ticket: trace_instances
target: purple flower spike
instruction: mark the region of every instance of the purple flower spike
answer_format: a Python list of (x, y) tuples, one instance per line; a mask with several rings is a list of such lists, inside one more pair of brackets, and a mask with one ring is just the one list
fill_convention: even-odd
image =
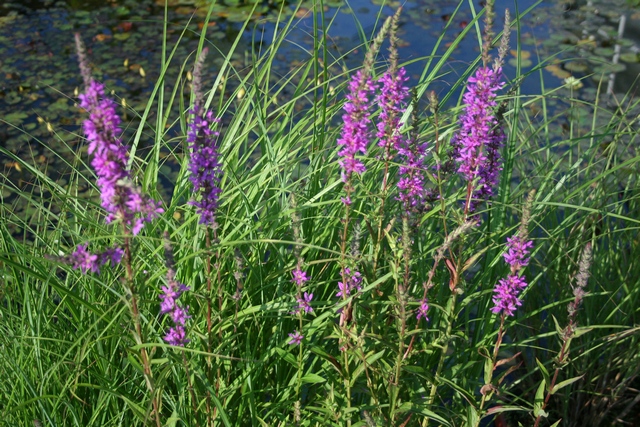
[(338, 282), (339, 292), (336, 293), (336, 297), (343, 297), (345, 298), (349, 296), (350, 292), (349, 285), (342, 282)]
[(507, 246), (508, 250), (503, 255), (506, 263), (510, 265), (513, 269), (518, 270), (528, 265), (529, 261), (527, 257), (529, 253), (529, 249), (534, 245), (532, 241), (525, 241), (519, 236), (515, 236), (511, 238), (507, 238)]
[(505, 279), (501, 279), (494, 289), (495, 296), (493, 298), (495, 306), (491, 309), (493, 313), (497, 314), (501, 313), (507, 316), (513, 316), (517, 308), (522, 304), (518, 297), (520, 293), (527, 285), (525, 277), (518, 275), (519, 271), (524, 267), (528, 265), (529, 260), (528, 256), (529, 250), (533, 245), (533, 241), (525, 241), (525, 238), (520, 235), (507, 238), (507, 250), (504, 255), (505, 262), (511, 266), (511, 274)]
[(171, 318), (173, 325), (163, 339), (171, 345), (178, 346), (183, 346), (190, 341), (186, 337), (186, 333), (184, 327), (189, 316), (188, 311), (189, 307), (183, 307), (178, 305), (177, 301), (183, 293), (190, 289), (186, 286), (178, 282), (174, 279), (175, 274), (173, 270), (169, 269), (167, 276), (168, 285), (160, 287), (162, 291), (159, 297), (161, 301), (160, 308), (161, 313), (167, 315)]
[[(503, 143), (505, 135), (498, 125), (498, 121), (495, 116), (493, 110), (496, 105), (496, 92), (505, 85), (501, 82), (502, 74), (501, 68), (494, 70), (488, 67), (481, 67), (476, 72), (474, 76), (470, 78), (464, 98), (464, 112), (460, 118), (461, 126), (459, 132), (451, 141), (454, 150), (453, 156), (459, 165), (458, 171), (469, 183), (477, 179), (472, 198), (479, 200), (487, 199), (492, 195), (502, 169), (499, 151)], [(471, 203), (469, 211), (473, 212), (477, 205), (477, 201)]]
[(193, 117), (189, 127), (187, 139), (191, 153), (189, 168), (191, 181), (193, 185), (193, 192), (200, 195), (199, 200), (189, 202), (196, 207), (196, 211), (200, 216), (199, 224), (210, 225), (215, 224), (216, 213), (221, 192), (220, 183), (222, 172), (217, 145), (218, 132), (212, 130), (210, 126), (220, 120), (215, 118), (212, 111), (205, 112), (204, 116), (200, 116), (200, 108), (197, 104), (191, 112)]
[(406, 99), (409, 95), (409, 88), (403, 84), (410, 80), (406, 75), (406, 71), (403, 67), (399, 69), (395, 75), (388, 71), (383, 74), (379, 81), (381, 85), (380, 93), (377, 97), (377, 101), (381, 108), (376, 136), (380, 139), (378, 145), (381, 147), (394, 147), (397, 151), (403, 142), (403, 138), (399, 131), (402, 125), (400, 121), (401, 116), (404, 110), (404, 104)]
[(501, 313), (508, 316), (513, 316), (516, 310), (522, 303), (518, 297), (519, 293), (527, 286), (524, 276), (510, 275), (505, 279), (501, 279), (493, 291), (497, 294), (493, 298), (495, 305), (491, 310), (492, 312), (497, 314)]
[(164, 340), (169, 344), (175, 346), (183, 346), (190, 341), (186, 337), (186, 332), (183, 326), (178, 325), (170, 328), (167, 334), (165, 335)]
[(103, 252), (100, 257), (100, 263), (103, 265), (109, 263), (111, 263), (112, 268), (113, 267), (120, 263), (125, 252), (120, 248), (114, 247), (115, 248), (110, 248)]
[(78, 245), (76, 251), (71, 254), (69, 258), (72, 268), (76, 269), (80, 269), (82, 273), (86, 274), (89, 270), (94, 273), (99, 273), (98, 255), (92, 254), (87, 251), (88, 244), (84, 244)]
[(295, 329), (294, 333), (290, 333), (288, 334), (291, 339), (288, 343), (290, 345), (300, 345), (304, 337), (301, 333), (296, 330)]
[(399, 195), (397, 199), (402, 202), (407, 213), (412, 209), (421, 206), (426, 195), (425, 184), (425, 164), (427, 148), (427, 144), (408, 139), (406, 140), (401, 140), (398, 149), (398, 153), (401, 157), (399, 171), (400, 178), (398, 182)]
[(110, 248), (103, 252), (98, 254), (93, 254), (88, 251), (88, 244), (77, 245), (77, 249), (70, 255), (63, 258), (64, 262), (71, 264), (73, 269), (80, 269), (82, 273), (86, 274), (87, 272), (98, 273), (100, 272), (100, 266), (110, 263), (113, 268), (120, 262), (124, 253), (122, 249), (116, 247)]
[(342, 169), (342, 180), (346, 183), (352, 174), (362, 174), (366, 169), (364, 165), (360, 160), (356, 159), (357, 153), (366, 153), (370, 137), (368, 128), (370, 115), (369, 110), (371, 103), (369, 99), (375, 88), (371, 79), (364, 71), (360, 70), (352, 77), (348, 87), (349, 92), (346, 96), (348, 102), (343, 106), (345, 113), (342, 117), (344, 123), (341, 135), (337, 142), (340, 147), (342, 147), (338, 153), (340, 159), (338, 163)]
[(84, 94), (79, 95), (80, 104), (89, 114), (89, 119), (84, 121), (83, 128), (88, 141), (88, 153), (93, 156), (91, 163), (97, 175), (97, 185), (100, 190), (102, 206), (107, 212), (105, 220), (107, 224), (116, 219), (122, 221), (134, 235), (139, 233), (144, 224), (164, 212), (159, 203), (142, 194), (141, 190), (133, 184), (127, 165), (128, 161), (128, 152), (120, 137), (120, 119), (116, 112), (116, 105), (114, 101), (105, 97), (105, 87), (91, 78), (90, 71), (82, 42), (77, 34), (76, 40), (80, 62), (80, 66), (86, 86)]
[(352, 274), (350, 268), (346, 267), (342, 276), (346, 278), (346, 283), (338, 282), (339, 291), (335, 296), (345, 298), (349, 296), (353, 291), (359, 291), (363, 288), (361, 287), (362, 279), (361, 274), (357, 271)]

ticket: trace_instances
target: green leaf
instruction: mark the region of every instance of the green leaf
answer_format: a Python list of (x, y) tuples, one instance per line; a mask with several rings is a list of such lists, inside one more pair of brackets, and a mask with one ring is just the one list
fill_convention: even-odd
[(385, 350), (375, 353), (371, 352), (366, 358), (366, 363), (360, 363), (354, 371), (351, 380), (352, 387), (354, 385), (357, 379), (364, 371), (365, 367), (369, 367), (377, 360), (381, 358), (385, 354)]
[(177, 423), (178, 420), (180, 420), (179, 414), (175, 408), (170, 418), (168, 419), (167, 420), (167, 427), (175, 427)]
[(523, 412), (524, 411), (528, 411), (528, 409), (524, 407), (504, 405), (505, 406), (496, 406), (488, 409), (486, 413), (486, 415), (490, 415), (504, 412), (519, 411)]
[(475, 408), (473, 406), (469, 405), (468, 407), (467, 405), (467, 414), (466, 425), (472, 427), (476, 427), (479, 423), (479, 417), (477, 413)]
[(420, 406), (415, 405), (410, 403), (406, 403), (402, 405), (402, 409), (406, 412), (410, 411), (413, 413), (422, 415), (426, 417), (439, 423), (443, 426), (447, 426), (447, 427), (451, 426), (451, 423), (441, 416), (431, 411)]
[(555, 385), (551, 391), (549, 392), (552, 394), (564, 387), (565, 387), (583, 378), (584, 376), (585, 375), (580, 375), (582, 376), (575, 377), (561, 382)]
[(280, 348), (275, 348), (276, 352), (286, 361), (295, 367), (298, 368), (298, 362), (295, 356), (291, 353), (284, 350)]
[(542, 381), (539, 386), (536, 392), (534, 404), (534, 417), (546, 417), (549, 415), (542, 409), (544, 402), (545, 381)]
[(564, 333), (564, 329), (561, 327), (560, 326), (556, 318), (552, 315), (553, 320), (555, 325), (556, 331), (557, 332), (559, 337), (562, 337)]
[(301, 377), (301, 382), (304, 383), (316, 384), (325, 382), (327, 380), (326, 379), (316, 374), (310, 373)]
[(491, 358), (487, 358), (486, 360), (485, 358), (484, 371), (484, 380), (485, 384), (490, 384), (494, 367), (493, 362)]
[(543, 375), (545, 384), (549, 385), (550, 383), (550, 376), (545, 366), (536, 358), (536, 363), (541, 371), (542, 375)]
[(579, 327), (574, 330), (574, 334), (573, 337), (576, 338), (589, 332), (593, 330), (595, 328), (591, 327)]

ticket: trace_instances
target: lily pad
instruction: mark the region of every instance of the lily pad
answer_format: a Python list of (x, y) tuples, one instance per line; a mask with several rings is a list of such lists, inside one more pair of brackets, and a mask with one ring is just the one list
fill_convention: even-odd
[(613, 56), (615, 52), (613, 48), (607, 47), (601, 47), (594, 49), (593, 53), (599, 56), (610, 58), (613, 57)]
[(571, 72), (575, 72), (582, 73), (587, 71), (588, 67), (586, 63), (582, 61), (577, 60), (575, 61), (569, 61), (564, 64), (564, 68), (569, 71)]
[(5, 121), (14, 125), (18, 125), (22, 123), (22, 121), (26, 119), (28, 115), (26, 112), (18, 111), (12, 113), (11, 113), (4, 116)]
[[(521, 59), (520, 62), (520, 66), (523, 67), (529, 67), (532, 65), (532, 61), (528, 59)], [(508, 60), (509, 65), (516, 67), (518, 66), (518, 59), (516, 58), (512, 58)]]
[(619, 63), (617, 64), (606, 64), (595, 67), (593, 71), (597, 74), (600, 73), (605, 73), (607, 74), (612, 73), (616, 73), (624, 71), (627, 67), (623, 64)]
[(625, 62), (630, 63), (636, 63), (640, 62), (640, 56), (638, 53), (628, 52), (629, 53), (624, 53), (620, 55), (620, 59)]

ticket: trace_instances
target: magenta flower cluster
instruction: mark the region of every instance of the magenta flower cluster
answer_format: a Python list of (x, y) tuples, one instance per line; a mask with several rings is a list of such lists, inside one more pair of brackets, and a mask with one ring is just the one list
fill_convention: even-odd
[(505, 279), (501, 279), (494, 289), (494, 294), (493, 301), (495, 305), (491, 310), (494, 313), (509, 316), (513, 316), (517, 308), (523, 304), (518, 297), (520, 293), (527, 285), (525, 277), (518, 274), (521, 269), (528, 265), (529, 259), (528, 257), (530, 248), (534, 245), (532, 241), (527, 241), (518, 235), (507, 239), (507, 250), (503, 256), (505, 260), (511, 267), (511, 274)]
[(352, 273), (350, 268), (346, 267), (343, 272), (342, 276), (344, 281), (338, 282), (338, 286), (339, 290), (336, 294), (336, 297), (347, 298), (353, 291), (361, 291), (362, 287), (362, 278), (360, 273), (356, 271)]
[(473, 212), (479, 201), (486, 199), (493, 195), (494, 188), (497, 183), (501, 169), (500, 150), (504, 140), (504, 134), (498, 125), (498, 121), (494, 113), (496, 92), (504, 86), (501, 68), (493, 69), (489, 67), (481, 67), (476, 72), (474, 76), (469, 79), (467, 90), (464, 96), (464, 112), (460, 118), (461, 126), (459, 132), (452, 140), (453, 156), (458, 164), (458, 171), (469, 182), (477, 181), (473, 193), (474, 202), (470, 206), (469, 210)]
[(215, 118), (212, 111), (205, 112), (204, 116), (200, 114), (200, 108), (197, 104), (192, 111), (192, 120), (190, 124), (187, 139), (191, 153), (191, 157), (189, 165), (190, 179), (193, 185), (193, 192), (199, 194), (199, 200), (191, 201), (200, 217), (199, 224), (214, 225), (219, 198), (221, 192), (220, 183), (222, 172), (217, 145), (218, 132), (212, 130), (210, 126), (220, 120)]
[(173, 325), (168, 331), (164, 338), (168, 344), (176, 346), (183, 346), (190, 341), (186, 337), (185, 325), (188, 318), (188, 306), (183, 307), (178, 304), (178, 300), (183, 293), (190, 288), (175, 280), (175, 273), (170, 268), (167, 275), (167, 286), (161, 286), (161, 293), (159, 297), (161, 301), (160, 308), (161, 313), (167, 315), (171, 318)]
[(124, 251), (119, 248), (110, 248), (99, 254), (92, 254), (87, 249), (89, 245), (85, 243), (77, 246), (77, 249), (65, 261), (71, 265), (73, 269), (80, 269), (82, 273), (86, 273), (90, 271), (93, 273), (99, 273), (101, 264), (102, 265), (109, 263), (113, 266), (117, 265), (121, 261)]
[[(296, 284), (297, 290), (297, 296), (296, 300), (298, 305), (294, 311), (290, 314), (298, 315), (313, 312), (313, 309), (310, 304), (313, 298), (313, 293), (306, 292), (302, 293), (302, 288), (309, 279), (308, 274), (300, 268), (300, 264), (292, 271), (292, 282)], [(291, 339), (288, 343), (290, 345), (300, 345), (305, 336), (296, 330), (294, 332), (288, 334)]]
[(402, 125), (400, 119), (406, 108), (406, 101), (409, 96), (409, 89), (405, 84), (409, 79), (406, 75), (406, 70), (402, 66), (395, 74), (390, 71), (385, 72), (379, 81), (381, 83), (380, 92), (377, 99), (381, 107), (381, 112), (379, 118), (377, 135), (381, 147), (393, 147), (399, 156), (399, 173), (400, 177), (398, 183), (399, 195), (397, 199), (403, 203), (405, 211), (409, 212), (411, 208), (420, 205), (425, 195), (424, 169), (427, 144), (418, 142), (404, 136), (399, 132)]
[(302, 293), (302, 288), (309, 279), (309, 277), (307, 273), (300, 269), (300, 267), (296, 267), (292, 272), (293, 279), (292, 280), (297, 286), (297, 296), (296, 300), (299, 306), (291, 313), (296, 315), (303, 312), (308, 313), (313, 312), (313, 309), (310, 304), (313, 298), (313, 293), (306, 292)]
[(293, 333), (289, 333), (290, 341), (288, 341), (289, 346), (290, 345), (300, 345), (304, 337), (299, 331), (295, 330)]
[(409, 79), (406, 75), (406, 70), (402, 66), (395, 74), (389, 71), (385, 72), (379, 80), (380, 87), (380, 91), (376, 98), (381, 110), (377, 127), (377, 131), (376, 135), (379, 139), (378, 145), (381, 147), (393, 147), (397, 150), (399, 150), (404, 139), (400, 133), (401, 124), (400, 120), (405, 108), (405, 102), (409, 95), (409, 89), (405, 84)]
[(138, 234), (145, 224), (163, 212), (159, 203), (142, 194), (141, 189), (133, 185), (130, 174), (127, 169), (128, 155), (127, 149), (120, 138), (120, 117), (116, 114), (115, 101), (105, 97), (105, 90), (104, 85), (95, 81), (89, 77), (89, 84), (85, 89), (85, 93), (80, 95), (80, 106), (89, 112), (89, 119), (84, 121), (83, 128), (89, 144), (88, 152), (94, 156), (90, 164), (94, 167), (97, 177), (97, 184), (101, 193), (101, 205), (108, 212), (105, 221), (109, 223), (116, 219), (121, 220), (131, 231), (134, 235)]
[(292, 271), (292, 275), (293, 277), (291, 281), (295, 283), (297, 287), (302, 287), (309, 279), (309, 278), (308, 274), (304, 271), (299, 268), (301, 267), (297, 267)]
[(420, 301), (420, 304), (417, 310), (416, 320), (421, 320), (419, 319), (423, 318), (427, 321), (429, 321), (429, 318), (427, 317), (427, 313), (429, 309), (428, 300), (425, 298)]
[[(341, 148), (337, 155), (340, 157), (339, 164), (342, 169), (342, 180), (346, 183), (352, 174), (362, 174), (366, 169), (364, 165), (356, 156), (359, 153), (366, 153), (370, 135), (368, 127), (370, 116), (369, 110), (371, 105), (370, 96), (376, 88), (371, 79), (363, 70), (359, 70), (352, 78), (348, 87), (349, 91), (346, 97), (348, 102), (343, 106), (345, 113), (342, 117), (344, 122), (342, 133), (337, 143)], [(346, 198), (343, 202), (348, 202)]]

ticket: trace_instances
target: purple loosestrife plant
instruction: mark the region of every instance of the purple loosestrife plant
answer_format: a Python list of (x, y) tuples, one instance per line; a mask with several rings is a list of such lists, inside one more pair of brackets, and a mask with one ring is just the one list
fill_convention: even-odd
[(199, 195), (199, 200), (194, 200), (189, 203), (194, 205), (200, 217), (199, 223), (213, 226), (215, 222), (220, 192), (221, 194), (220, 183), (222, 172), (217, 146), (217, 138), (219, 133), (211, 129), (211, 125), (220, 121), (214, 117), (212, 110), (200, 115), (200, 106), (194, 105), (192, 112), (192, 116), (187, 139), (191, 153), (191, 157), (189, 165), (190, 179), (193, 185), (193, 192)]
[(397, 150), (399, 150), (403, 140), (400, 130), (402, 124), (400, 120), (402, 114), (406, 108), (405, 104), (409, 94), (409, 89), (405, 84), (409, 79), (406, 75), (406, 70), (402, 67), (396, 71), (393, 67), (384, 73), (379, 80), (380, 86), (380, 92), (376, 99), (381, 108), (381, 112), (378, 118), (377, 131), (376, 135), (379, 139), (378, 145), (381, 147), (393, 147)]
[(425, 298), (420, 301), (420, 305), (417, 310), (416, 320), (421, 320), (419, 319), (424, 318), (428, 323), (429, 319), (427, 316), (427, 313), (429, 309), (428, 300)]
[(405, 213), (409, 214), (411, 210), (421, 205), (426, 194), (424, 169), (427, 147), (427, 143), (419, 143), (411, 138), (401, 141), (398, 152), (401, 157), (399, 171), (400, 178), (398, 182), (399, 196), (396, 198), (403, 203)]
[(298, 305), (294, 311), (291, 314), (297, 315), (300, 314), (313, 312), (313, 309), (310, 304), (313, 298), (313, 293), (306, 292), (302, 293), (302, 288), (309, 279), (309, 275), (298, 266), (292, 271), (292, 282), (296, 284), (297, 292), (296, 301)]
[(344, 282), (338, 282), (339, 291), (335, 296), (345, 299), (354, 291), (359, 291), (363, 288), (361, 287), (362, 279), (361, 274), (358, 272), (351, 273), (351, 269), (347, 267), (344, 270), (342, 276), (346, 278)]
[(109, 263), (113, 267), (121, 262), (124, 252), (122, 249), (114, 247), (115, 248), (109, 248), (100, 254), (92, 254), (87, 250), (88, 244), (77, 245), (77, 249), (70, 255), (66, 257), (65, 262), (71, 265), (73, 269), (80, 269), (83, 274), (86, 274), (89, 270), (93, 273), (99, 273), (100, 266)]
[(299, 331), (295, 330), (293, 333), (289, 333), (290, 341), (287, 343), (290, 345), (300, 345), (304, 337)]
[(196, 211), (200, 216), (199, 224), (214, 226), (221, 191), (220, 186), (222, 171), (217, 144), (218, 132), (211, 129), (213, 125), (219, 123), (219, 119), (215, 117), (212, 111), (204, 111), (202, 104), (202, 71), (208, 50), (204, 48), (199, 56), (194, 68), (192, 86), (194, 97), (194, 106), (190, 112), (191, 116), (187, 137), (190, 153), (189, 171), (195, 197), (190, 204), (196, 207)]
[(503, 255), (506, 263), (511, 266), (511, 274), (505, 279), (501, 279), (494, 289), (495, 295), (493, 299), (495, 306), (490, 310), (494, 313), (509, 316), (513, 316), (517, 308), (522, 304), (518, 296), (519, 294), (527, 285), (525, 277), (518, 274), (521, 269), (528, 265), (529, 259), (528, 257), (530, 248), (534, 245), (532, 241), (526, 241), (526, 236), (518, 235), (507, 239), (507, 250)]
[(292, 272), (292, 282), (296, 284), (297, 287), (302, 287), (309, 279), (309, 278), (308, 274), (304, 271), (299, 268), (301, 267), (296, 267)]
[(191, 317), (188, 314), (188, 307), (178, 305), (178, 300), (183, 293), (190, 288), (180, 283), (175, 280), (175, 272), (170, 268), (167, 273), (167, 285), (161, 287), (162, 292), (159, 297), (161, 301), (160, 308), (161, 313), (167, 315), (171, 318), (173, 325), (166, 333), (164, 340), (171, 345), (178, 346), (183, 346), (190, 341), (186, 337), (185, 327), (187, 319)]
[(297, 298), (297, 301), (299, 305), (297, 310), (300, 312), (305, 311), (303, 312), (308, 313), (313, 312), (313, 308), (310, 305), (311, 302), (313, 298), (313, 293), (304, 292), (302, 296)]
[(469, 205), (464, 208), (469, 213), (474, 212), (479, 200), (487, 199), (493, 195), (494, 188), (497, 184), (501, 167), (500, 149), (504, 140), (504, 134), (500, 128), (493, 111), (496, 104), (496, 92), (505, 85), (501, 82), (503, 70), (499, 67), (493, 69), (484, 65), (478, 69), (473, 77), (469, 78), (467, 90), (464, 96), (464, 112), (460, 118), (461, 128), (452, 140), (453, 156), (458, 165), (458, 171), (468, 182), (469, 193), (467, 196)]
[(142, 193), (141, 189), (133, 184), (130, 173), (127, 169), (128, 155), (127, 148), (123, 143), (120, 136), (120, 117), (116, 114), (115, 101), (105, 97), (105, 88), (103, 84), (97, 82), (91, 77), (88, 63), (80, 37), (76, 34), (76, 42), (81, 70), (85, 85), (85, 93), (79, 96), (80, 104), (89, 114), (89, 119), (84, 121), (83, 128), (89, 144), (88, 151), (93, 156), (91, 163), (98, 177), (97, 182), (101, 195), (102, 207), (107, 211), (106, 222), (110, 223), (114, 220), (120, 220), (133, 235), (137, 235), (145, 224), (163, 212), (160, 204)]
[(398, 199), (402, 202), (407, 212), (421, 203), (425, 194), (424, 181), (424, 159), (426, 152), (426, 144), (419, 144), (411, 138), (406, 138), (399, 132), (402, 125), (400, 118), (406, 107), (406, 100), (409, 95), (409, 89), (405, 84), (408, 80), (406, 70), (402, 67), (396, 71), (392, 66), (380, 79), (381, 87), (377, 100), (381, 107), (377, 135), (380, 140), (379, 145), (383, 147), (393, 147), (400, 156), (399, 179), (398, 183), (399, 193)]
[[(375, 89), (373, 82), (368, 74), (368, 70), (359, 70), (352, 78), (348, 86), (349, 92), (346, 97), (348, 102), (343, 106), (345, 113), (342, 117), (344, 123), (341, 135), (337, 142), (340, 147), (342, 147), (338, 153), (340, 159), (338, 163), (342, 169), (342, 178), (343, 182), (348, 183), (349, 179), (353, 173), (359, 175), (363, 173), (366, 169), (363, 163), (355, 157), (359, 153), (366, 153), (368, 144), (370, 139), (369, 127), (371, 102), (369, 98)], [(346, 205), (348, 201), (343, 200)]]

